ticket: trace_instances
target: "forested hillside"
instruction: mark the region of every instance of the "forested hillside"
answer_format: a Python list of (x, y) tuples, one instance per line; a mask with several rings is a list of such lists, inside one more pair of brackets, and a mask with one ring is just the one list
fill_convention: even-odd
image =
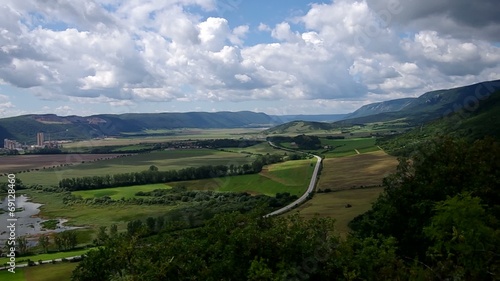
[(33, 144), (36, 140), (36, 133), (45, 131), (46, 137), (55, 140), (83, 140), (97, 137), (114, 136), (120, 136), (124, 133), (139, 132), (146, 130), (163, 130), (183, 128), (235, 128), (268, 126), (275, 121), (267, 114), (245, 111), (241, 112), (218, 112), (214, 113), (202, 112), (174, 113), (129, 114), (115, 115), (105, 114), (85, 117), (75, 116), (63, 117), (51, 114), (43, 115), (29, 115), (0, 119), (0, 145), (3, 145), (4, 138), (11, 138), (23, 143)]

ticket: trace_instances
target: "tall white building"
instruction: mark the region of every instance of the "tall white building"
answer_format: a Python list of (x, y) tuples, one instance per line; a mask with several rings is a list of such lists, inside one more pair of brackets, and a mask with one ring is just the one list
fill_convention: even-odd
[(39, 132), (38, 134), (37, 132), (37, 146), (44, 146), (44, 134), (43, 132)]

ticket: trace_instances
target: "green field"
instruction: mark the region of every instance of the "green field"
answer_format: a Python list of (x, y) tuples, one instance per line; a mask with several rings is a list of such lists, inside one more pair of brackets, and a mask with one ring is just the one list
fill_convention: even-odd
[(72, 194), (86, 198), (96, 198), (101, 197), (108, 196), (115, 200), (118, 200), (122, 198), (126, 198), (126, 199), (135, 197), (135, 194), (139, 191), (147, 192), (152, 191), (156, 189), (171, 188), (171, 186), (164, 184), (150, 184), (146, 185), (142, 185), (124, 187), (110, 188), (101, 189), (93, 190), (88, 190), (78, 191), (72, 192)]
[(255, 174), (225, 177), (187, 181), (173, 182), (165, 184), (154, 184), (93, 190), (77, 191), (72, 194), (79, 195), (85, 198), (91, 198), (109, 196), (113, 199), (128, 198), (135, 197), (135, 193), (139, 191), (147, 192), (157, 189), (168, 188), (181, 185), (190, 190), (209, 190), (225, 192), (248, 192), (252, 194), (263, 194), (273, 196), (277, 193), (289, 192), (290, 194), (299, 195), (303, 194), (309, 183), (313, 168), (310, 163), (315, 163), (315, 159), (305, 160), (289, 161), (266, 166), (261, 173)]
[(27, 280), (25, 276), (25, 269), (16, 269), (14, 274), (6, 270), (1, 270), (0, 273), (0, 280), (17, 281), (23, 281)]
[(178, 185), (182, 185), (191, 190), (210, 190), (228, 192), (247, 192), (253, 194), (263, 194), (273, 196), (278, 193), (288, 192), (293, 195), (300, 195), (304, 193), (309, 183), (314, 167), (315, 159), (309, 159), (307, 160), (289, 161), (266, 166), (260, 174), (254, 174), (219, 178), (169, 183), (173, 186)]
[[(27, 264), (28, 259), (32, 261), (38, 262), (40, 260), (51, 260), (64, 258), (76, 256), (79, 256), (86, 253), (91, 249), (89, 247), (89, 249), (70, 251), (54, 253), (42, 254), (35, 255), (31, 256), (19, 257), (16, 258), (16, 264)], [(0, 258), (0, 265), (2, 265), (8, 262), (8, 258)]]
[(111, 174), (145, 171), (152, 165), (156, 166), (161, 170), (176, 170), (188, 167), (193, 167), (207, 165), (239, 165), (252, 162), (254, 160), (250, 155), (206, 149), (186, 149), (182, 150), (178, 150), (158, 151), (130, 156), (81, 164), (74, 166), (65, 167), (35, 171), (19, 175), (23, 182), (27, 184), (57, 185), (60, 180), (64, 178), (91, 176), (101, 176)]
[[(135, 133), (136, 134), (149, 134), (152, 136), (144, 137), (143, 135), (134, 137), (134, 133), (128, 133), (129, 137), (119, 138), (113, 138), (99, 139), (69, 143), (64, 145), (65, 149), (77, 149), (105, 146), (132, 145), (144, 143), (155, 143), (182, 140), (220, 139), (239, 138), (243, 136), (255, 138), (260, 136), (260, 132), (264, 129), (258, 128), (237, 128), (233, 129), (184, 129), (162, 130), (147, 130)], [(159, 134), (171, 134), (167, 136), (154, 136)]]
[(271, 154), (282, 154), (286, 153), (286, 151), (280, 150), (272, 147), (266, 142), (262, 142), (262, 143), (255, 145), (243, 148), (224, 148), (224, 150), (242, 153), (257, 154), (263, 154), (263, 155), (268, 153)]
[[(381, 149), (376, 146), (376, 138), (356, 138), (336, 139), (332, 139), (320, 138), (322, 148), (315, 150), (305, 150), (305, 151), (316, 154), (320, 154), (327, 158), (343, 157), (353, 155), (370, 152), (377, 151)], [(291, 149), (298, 149), (298, 147), (289, 142), (282, 142), (281, 146)], [(328, 146), (328, 148), (324, 147)]]
[[(337, 233), (343, 236), (347, 235), (350, 230), (348, 226), (348, 223), (357, 216), (371, 209), (371, 205), (378, 197), (383, 190), (382, 186), (381, 187), (373, 188), (346, 190), (336, 192), (315, 194), (313, 198), (294, 210), (292, 213), (299, 212), (302, 217), (311, 218), (318, 214), (324, 217), (331, 217), (336, 220), (335, 227)], [(352, 207), (348, 208), (344, 206), (349, 203)]]
[(376, 138), (364, 138), (342, 139), (330, 139), (322, 138), (321, 142), (323, 146), (329, 146), (332, 148), (324, 154), (327, 158), (348, 156), (357, 154), (356, 149), (360, 153), (370, 152), (380, 150), (376, 145)]
[(58, 218), (63, 217), (69, 220), (65, 225), (76, 226), (85, 226), (91, 229), (95, 229), (102, 225), (108, 227), (112, 224), (116, 224), (120, 230), (126, 229), (126, 225), (130, 220), (143, 219), (151, 216), (155, 217), (166, 213), (172, 209), (172, 206), (152, 205), (128, 205), (124, 204), (108, 205), (86, 205), (82, 204), (70, 205), (65, 205), (62, 201), (62, 195), (53, 193), (40, 192), (32, 190), (22, 190), (35, 202), (44, 204), (41, 208), (40, 216), (44, 218)]
[(77, 267), (78, 263), (62, 262), (64, 263), (50, 264), (45, 264), (40, 266), (28, 267), (16, 269), (15, 275), (7, 271), (0, 271), (0, 280), (19, 281), (67, 281), (71, 280), (71, 275), (74, 269)]

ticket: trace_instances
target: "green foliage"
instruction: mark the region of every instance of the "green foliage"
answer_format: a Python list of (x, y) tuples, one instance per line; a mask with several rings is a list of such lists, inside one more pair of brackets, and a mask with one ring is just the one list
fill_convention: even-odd
[(439, 273), (444, 277), (462, 278), (476, 280), (486, 280), (500, 274), (498, 254), (496, 252), (500, 243), (500, 232), (494, 228), (498, 228), (498, 222), (492, 215), (487, 213), (485, 205), (481, 204), (480, 198), (471, 196), (470, 193), (463, 193), (437, 203), (435, 209), (436, 213), (431, 220), (431, 224), (424, 228), (424, 234), (431, 239), (433, 243), (428, 252), (429, 256), (440, 265)]
[[(464, 140), (453, 140), (449, 138), (434, 139), (425, 149), (416, 153), (409, 159), (401, 159), (396, 173), (384, 180), (385, 191), (374, 204), (371, 210), (353, 220), (350, 225), (357, 237), (370, 237), (374, 235), (392, 236), (398, 240), (398, 255), (407, 259), (415, 258), (428, 264), (434, 275), (434, 268), (445, 271), (443, 274), (462, 272), (461, 278), (468, 280), (479, 280), (485, 277), (478, 272), (492, 272), (491, 264), (498, 264), (498, 231), (492, 231), (498, 229), (500, 190), (500, 144), (492, 139), (479, 140), (471, 144)], [(482, 253), (484, 258), (473, 258)], [(473, 252), (479, 249), (484, 252)], [(458, 195), (466, 191), (466, 195)]]
[(178, 170), (163, 171), (159, 171), (157, 167), (153, 165), (146, 171), (131, 173), (125, 173), (101, 176), (92, 176), (77, 178), (66, 178), (59, 181), (59, 188), (71, 191), (100, 189), (105, 188), (139, 185), (199, 179), (215, 178), (236, 175), (254, 174), (260, 172), (264, 165), (275, 163), (283, 161), (282, 156), (277, 153), (272, 155), (260, 155), (250, 164), (244, 164), (239, 166), (229, 165), (231, 166), (219, 165), (208, 165), (196, 167), (190, 167)]
[(345, 241), (340, 240), (338, 236), (333, 235), (334, 223), (332, 219), (317, 217), (307, 220), (295, 215), (286, 217), (262, 218), (262, 212), (255, 212), (245, 215), (234, 213), (217, 215), (201, 227), (189, 230), (164, 232), (160, 235), (140, 240), (137, 235), (123, 234), (107, 242), (106, 246), (90, 252), (73, 273), (73, 281), (96, 280), (326, 280), (403, 280), (402, 276), (408, 272), (408, 268), (396, 255), (396, 244), (394, 238), (362, 238), (350, 237)]

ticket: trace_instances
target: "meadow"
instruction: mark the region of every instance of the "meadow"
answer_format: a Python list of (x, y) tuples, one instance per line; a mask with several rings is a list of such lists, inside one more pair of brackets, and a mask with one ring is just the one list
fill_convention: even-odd
[(90, 162), (98, 160), (115, 158), (121, 155), (117, 154), (54, 154), (52, 155), (20, 155), (4, 156), (0, 157), (0, 174), (12, 172), (17, 172), (29, 170), (55, 167), (68, 164), (79, 164), (83, 162)]
[(83, 198), (97, 198), (107, 196), (114, 200), (118, 200), (122, 198), (126, 199), (136, 197), (135, 194), (139, 191), (147, 192), (159, 189), (172, 188), (167, 184), (161, 183), (159, 184), (153, 184), (132, 186), (111, 188), (107, 188), (94, 190), (86, 190), (76, 191), (72, 192), (73, 195), (80, 196)]
[(251, 146), (242, 148), (224, 148), (225, 151), (229, 151), (234, 152), (252, 154), (262, 154), (264, 155), (268, 153), (271, 154), (282, 154), (286, 153), (286, 151), (280, 150), (270, 146), (267, 142), (263, 142), (256, 145)]
[[(88, 252), (91, 248), (88, 249), (78, 250), (53, 253), (41, 254), (29, 256), (19, 257), (16, 258), (16, 264), (27, 264), (28, 259), (32, 261), (38, 262), (40, 260), (44, 261), (49, 260), (59, 259), (82, 255)], [(8, 258), (0, 258), (0, 265), (2, 265), (8, 262)]]
[(176, 170), (188, 167), (196, 167), (206, 165), (239, 165), (252, 162), (254, 160), (250, 155), (206, 149), (181, 149), (179, 150), (172, 150), (154, 151), (150, 153), (145, 153), (94, 162), (80, 164), (76, 166), (59, 167), (31, 172), (19, 175), (23, 182), (27, 184), (37, 184), (46, 186), (57, 185), (60, 180), (64, 178), (68, 178), (90, 176), (102, 176), (112, 174), (146, 171), (151, 165), (155, 165), (160, 170)]
[[(84, 141), (80, 141), (66, 144), (64, 146), (65, 149), (87, 149), (92, 147), (109, 146), (123, 146), (141, 144), (147, 144), (172, 141), (183, 140), (219, 139), (238, 138), (245, 136), (250, 137), (258, 137), (263, 129), (259, 128), (237, 128), (233, 129), (184, 129), (162, 130), (146, 130), (143, 132), (131, 133), (127, 134), (127, 137), (114, 138), (96, 139)], [(149, 136), (144, 137), (144, 134), (148, 134)]]
[(5, 270), (0, 272), (0, 280), (19, 281), (67, 281), (71, 280), (72, 271), (77, 267), (78, 263), (76, 262), (61, 262), (63, 263), (51, 264), (46, 264), (39, 266), (19, 268), (17, 269), (15, 275)]
[(316, 163), (314, 159), (301, 160), (289, 161), (265, 166), (261, 173), (255, 174), (209, 179), (168, 183), (173, 186), (178, 185), (182, 185), (191, 190), (209, 190), (225, 192), (247, 192), (251, 194), (261, 194), (273, 196), (277, 193), (289, 192), (290, 194), (299, 196), (303, 194), (307, 188), (314, 168), (312, 164)]
[(171, 188), (175, 186), (184, 186), (189, 190), (208, 190), (224, 192), (247, 192), (251, 194), (263, 194), (273, 196), (277, 193), (288, 192), (293, 195), (301, 195), (307, 187), (314, 167), (310, 165), (315, 161), (313, 159), (303, 160), (289, 161), (266, 166), (259, 174), (254, 174), (186, 181), (173, 182), (162, 184), (153, 184), (92, 190), (76, 191), (71, 193), (86, 198), (94, 198), (106, 196), (110, 196), (112, 199), (131, 198), (139, 191), (148, 192), (156, 189)]
[(40, 208), (39, 216), (43, 218), (58, 218), (62, 217), (68, 219), (66, 225), (73, 226), (82, 226), (86, 228), (79, 231), (95, 230), (100, 226), (104, 226), (108, 227), (113, 224), (116, 224), (120, 230), (126, 229), (126, 225), (130, 220), (143, 219), (150, 216), (155, 217), (166, 213), (172, 209), (172, 206), (152, 205), (128, 205), (124, 204), (108, 205), (87, 205), (83, 204), (65, 205), (62, 200), (63, 196), (62, 194), (42, 192), (34, 190), (23, 190), (33, 201), (43, 204)]

